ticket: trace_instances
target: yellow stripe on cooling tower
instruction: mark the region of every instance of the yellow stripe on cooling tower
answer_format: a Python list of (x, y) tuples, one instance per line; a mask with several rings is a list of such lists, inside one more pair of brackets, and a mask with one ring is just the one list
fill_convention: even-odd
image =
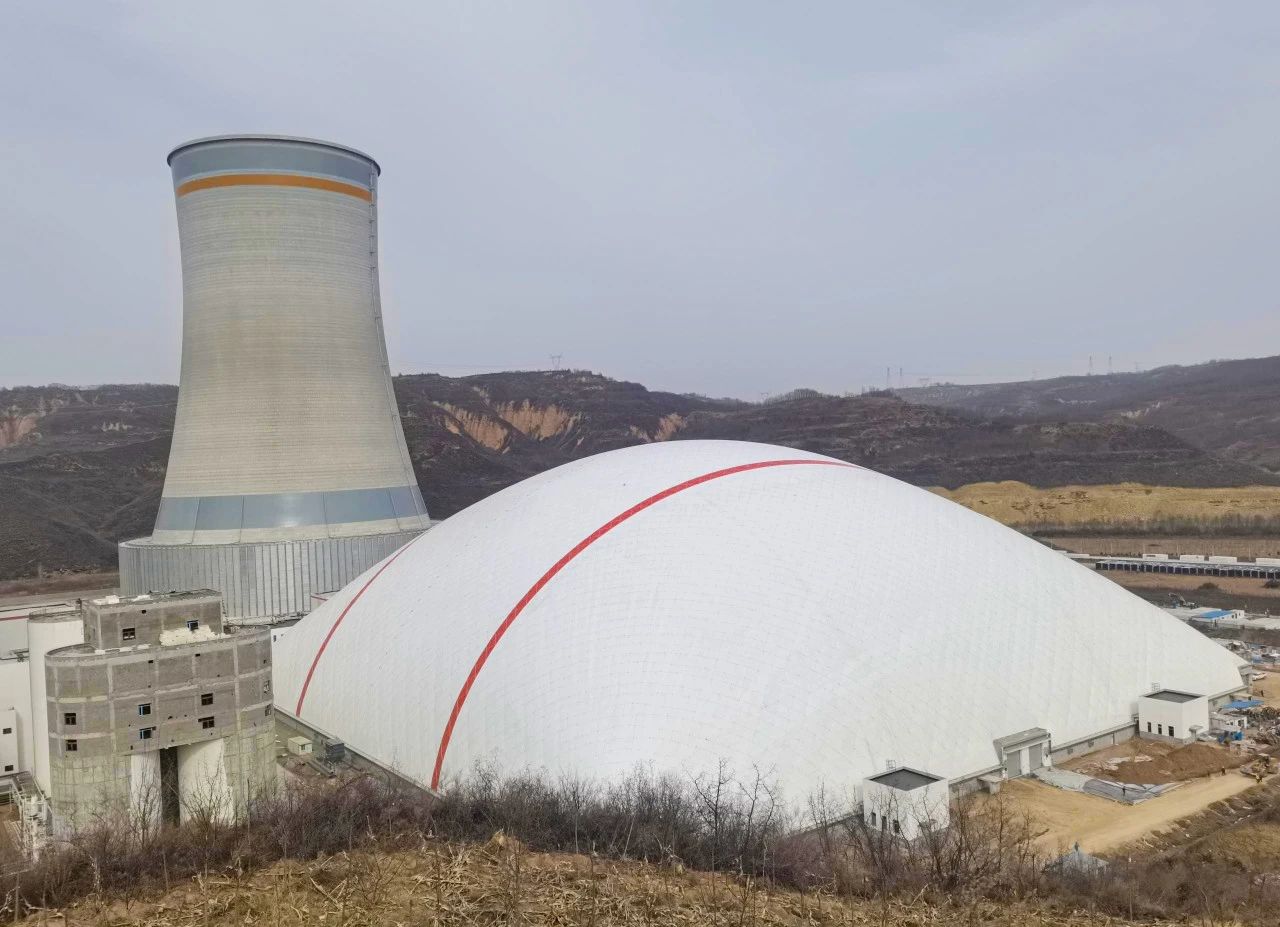
[(310, 188), (349, 195), (368, 202), (372, 201), (372, 192), (360, 186), (329, 179), (293, 174), (258, 173), (220, 175), (194, 179), (177, 187), (176, 195), (180, 197), (196, 191), (235, 186), (278, 186)]

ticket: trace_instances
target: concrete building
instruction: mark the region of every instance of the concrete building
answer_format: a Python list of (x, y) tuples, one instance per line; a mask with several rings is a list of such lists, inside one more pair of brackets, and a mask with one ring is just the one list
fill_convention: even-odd
[(900, 766), (867, 778), (862, 782), (862, 812), (864, 823), (873, 830), (879, 830), (914, 841), (925, 829), (945, 828), (950, 822), (950, 786), (946, 779), (919, 770)]
[(1209, 700), (1206, 696), (1168, 689), (1161, 689), (1140, 698), (1138, 702), (1138, 733), (1141, 738), (1188, 743), (1194, 741), (1199, 735), (1210, 731)]
[(275, 785), (270, 628), (224, 630), (220, 596), (208, 590), (157, 596), (106, 597), (83, 604), (84, 642), (49, 651), (44, 660), (44, 700), (47, 712), (48, 787), (55, 832), (65, 833), (115, 811), (175, 822), (199, 814), (231, 819), (253, 796)]
[(376, 161), (359, 151), (326, 142), (268, 136), (231, 136), (191, 141), (170, 153), (183, 269), (183, 345), (177, 413), (164, 490), (153, 534), (119, 545), (122, 594), (208, 588), (221, 592), (230, 616), (298, 615), (310, 611), (313, 594), (336, 590), (427, 528), (429, 522), (405, 443), (388, 367), (379, 296)]

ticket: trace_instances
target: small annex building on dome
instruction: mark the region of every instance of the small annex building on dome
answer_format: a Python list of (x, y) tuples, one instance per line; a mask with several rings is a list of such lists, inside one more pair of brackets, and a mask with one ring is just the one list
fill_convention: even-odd
[(441, 523), (361, 575), (278, 640), (274, 657), (277, 708), (421, 784), (438, 788), (481, 763), (603, 779), (627, 775), (639, 764), (687, 775), (713, 770), (722, 759), (738, 770), (767, 769), (789, 798), (800, 801), (820, 787), (843, 794), (890, 767), (907, 767), (963, 785), (1132, 737), (1138, 700), (1158, 686), (1207, 695), (1212, 705), (1243, 689), (1239, 658), (1171, 616), (1050, 548), (925, 490), (838, 460), (774, 446), (730, 441), (672, 441), (614, 451), (561, 466), (501, 491)]

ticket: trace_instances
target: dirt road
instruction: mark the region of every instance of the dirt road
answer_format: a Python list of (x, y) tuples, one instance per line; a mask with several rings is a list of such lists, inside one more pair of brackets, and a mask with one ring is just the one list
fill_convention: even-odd
[(1253, 779), (1230, 771), (1227, 775), (1192, 781), (1160, 797), (1137, 805), (1127, 806), (1094, 796), (1059, 789), (1034, 780), (1020, 779), (1005, 783), (1003, 790), (1014, 809), (1025, 813), (1045, 832), (1037, 839), (1040, 846), (1048, 852), (1068, 851), (1077, 841), (1085, 852), (1103, 852), (1131, 843), (1146, 835), (1166, 828), (1175, 821), (1203, 810), (1212, 804), (1246, 790), (1256, 784)]

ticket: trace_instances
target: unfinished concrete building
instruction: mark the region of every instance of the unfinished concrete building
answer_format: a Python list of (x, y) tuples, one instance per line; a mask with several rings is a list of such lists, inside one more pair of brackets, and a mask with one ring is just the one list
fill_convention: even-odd
[(224, 630), (220, 595), (206, 590), (156, 596), (108, 597), (83, 603), (84, 643), (52, 650), (45, 659), (45, 687), (48, 718), (49, 794), (55, 832), (65, 833), (116, 813), (127, 813), (134, 819), (176, 822), (200, 815), (228, 819), (240, 813), (252, 797), (274, 786), (276, 775), (274, 721), (272, 714), (270, 631), (266, 628)]

